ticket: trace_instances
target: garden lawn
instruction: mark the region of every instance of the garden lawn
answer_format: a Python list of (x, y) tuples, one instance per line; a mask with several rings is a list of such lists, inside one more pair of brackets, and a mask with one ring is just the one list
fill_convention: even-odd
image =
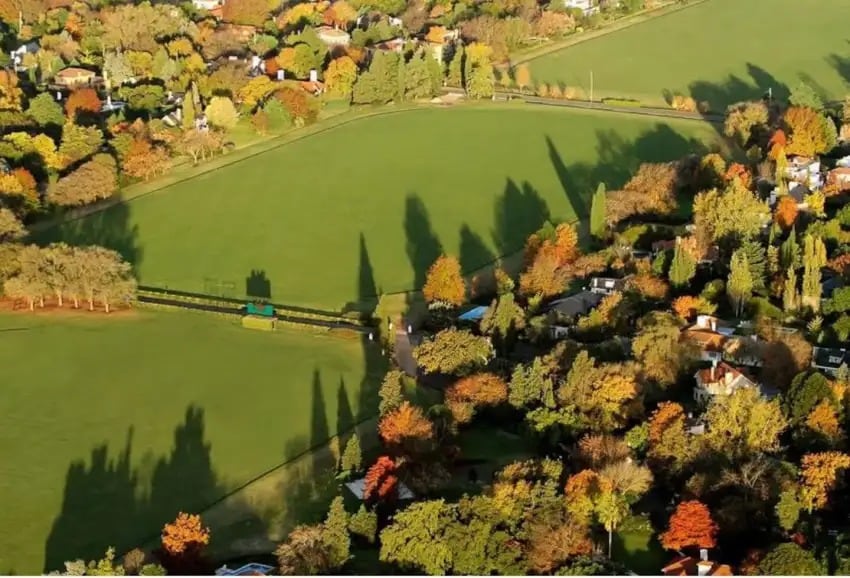
[(305, 138), (42, 233), (39, 240), (105, 244), (118, 249), (135, 264), (142, 285), (242, 297), (248, 287), (278, 303), (338, 310), (382, 293), (421, 288), (428, 266), (443, 251), (460, 256), (465, 271), (479, 268), (498, 256), (515, 252), (546, 218), (575, 219), (587, 216), (590, 196), (600, 180), (621, 187), (641, 161), (670, 160), (715, 144), (716, 132), (710, 125), (694, 121), (658, 122), (649, 118), (516, 104), (501, 104), (399, 112), (356, 121)]
[[(155, 540), (163, 524), (181, 511), (198, 512), (255, 477), (328, 438), (374, 410), (376, 389), (382, 367), (379, 354), (368, 348), (370, 362), (365, 360), (361, 341), (284, 329), (271, 333), (245, 329), (228, 319), (193, 313), (140, 311), (107, 318), (86, 315), (57, 317), (23, 314), (0, 314), (0, 364), (4, 393), (0, 402), (0, 500), (4, 510), (0, 526), (0, 572), (34, 574), (62, 568), (62, 561), (101, 555), (110, 544), (120, 551)], [(301, 501), (290, 505), (290, 515), (308, 506), (313, 493), (307, 462), (298, 488), (283, 485), (277, 496), (278, 502)], [(226, 518), (249, 519), (244, 511)], [(232, 500), (228, 507), (251, 509)]]
[(677, 93), (708, 102), (712, 110), (723, 111), (728, 104), (761, 96), (772, 87), (774, 97), (785, 98), (792, 87), (804, 80), (829, 100), (842, 100), (850, 88), (850, 52), (846, 24), (850, 18), (850, 3), (839, 0), (812, 0), (803, 4), (795, 0), (708, 0), (699, 5), (654, 18), (627, 28), (543, 56), (529, 62), (534, 83), (556, 83), (581, 88), (589, 95), (591, 70), (594, 78), (594, 98), (615, 97), (636, 98), (650, 104), (663, 104), (667, 93)]

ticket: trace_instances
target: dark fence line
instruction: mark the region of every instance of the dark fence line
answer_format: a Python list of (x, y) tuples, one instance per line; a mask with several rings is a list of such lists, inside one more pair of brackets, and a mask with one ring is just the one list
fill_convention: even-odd
[[(228, 315), (241, 316), (246, 315), (241, 307), (226, 307), (201, 303), (194, 303), (160, 297), (145, 295), (138, 295), (137, 300), (142, 303), (173, 307)], [(330, 321), (300, 317), (288, 315), (276, 314), (275, 318), (285, 322), (329, 329), (344, 329), (363, 334), (370, 334), (373, 329), (344, 321)]]

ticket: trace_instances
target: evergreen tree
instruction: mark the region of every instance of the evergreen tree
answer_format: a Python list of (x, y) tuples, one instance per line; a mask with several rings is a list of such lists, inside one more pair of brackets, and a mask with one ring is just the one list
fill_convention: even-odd
[(194, 128), (195, 118), (195, 109), (192, 98), (184, 97), (182, 105), (182, 125), (184, 129), (189, 130)]
[(463, 71), (466, 91), (469, 97), (478, 99), (491, 97), (494, 91), (495, 75), (492, 59), (492, 49), (484, 43), (473, 43), (467, 48)]
[(590, 231), (592, 235), (598, 239), (604, 239), (606, 231), (606, 188), (604, 183), (599, 183), (596, 191), (592, 199), (592, 203), (590, 217)]
[(405, 68), (404, 81), (404, 98), (407, 100), (413, 100), (427, 98), (433, 96), (433, 88), (431, 75), (428, 64), (422, 52), (415, 54)]
[(349, 516), (345, 510), (342, 496), (337, 496), (331, 503), (328, 514), (323, 526), (322, 541), (326, 545), (329, 564), (330, 568), (341, 568), (350, 557), (350, 538), (348, 530)]
[(463, 76), (465, 53), (464, 46), (458, 45), (453, 56), (449, 63), (448, 68), (446, 82), (448, 86), (455, 87), (464, 87)]
[(753, 239), (747, 239), (742, 243), (740, 248), (747, 256), (750, 271), (753, 285), (753, 293), (766, 294), (765, 275), (767, 266), (765, 249), (761, 243)]
[(787, 239), (782, 244), (780, 248), (780, 263), (783, 268), (793, 267), (796, 268), (799, 266), (800, 258), (800, 250), (796, 234), (796, 228), (792, 227), (791, 231)]
[(804, 271), (802, 284), (801, 301), (802, 305), (808, 307), (813, 311), (817, 311), (820, 309), (821, 285), (821, 269), (826, 263), (826, 250), (823, 241), (818, 237), (807, 235), (804, 241), (804, 255), (803, 259)]
[(341, 460), (341, 471), (349, 474), (360, 471), (362, 466), (362, 452), (358, 436), (356, 433), (347, 441)]
[(681, 287), (687, 284), (696, 274), (696, 262), (688, 252), (677, 242), (674, 253), (669, 272), (669, 278), (672, 284), (677, 287)]
[(745, 305), (752, 295), (753, 284), (750, 272), (746, 253), (741, 250), (737, 250), (732, 256), (730, 267), (730, 272), (727, 283), (727, 294), (734, 309), (737, 316), (741, 317)]
[(428, 56), (426, 58), (428, 71), (431, 84), (431, 96), (435, 96), (439, 94), (443, 85), (444, 77), (444, 72), (442, 63), (435, 58)]
[(396, 408), (404, 401), (403, 392), (403, 384), (404, 374), (398, 370), (390, 370), (385, 376), (379, 391), (380, 402), (379, 403), (379, 414), (382, 416)]
[(789, 267), (787, 271), (783, 292), (783, 309), (787, 312), (795, 311), (799, 306), (799, 294), (797, 288), (797, 277), (796, 272), (793, 267)]

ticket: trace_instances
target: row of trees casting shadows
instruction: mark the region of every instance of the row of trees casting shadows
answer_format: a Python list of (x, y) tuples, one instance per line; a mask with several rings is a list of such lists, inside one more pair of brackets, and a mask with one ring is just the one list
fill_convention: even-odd
[[(100, 558), (108, 546), (115, 546), (119, 554), (135, 547), (142, 547), (156, 543), (163, 524), (174, 519), (179, 511), (202, 512), (212, 506), (227, 508), (227, 512), (218, 511), (216, 519), (237, 519), (241, 527), (249, 527), (259, 532), (271, 530), (266, 521), (251, 506), (239, 499), (238, 491), (253, 480), (228, 481), (214, 466), (211, 457), (211, 443), (206, 439), (204, 409), (191, 404), (186, 410), (183, 422), (175, 428), (173, 445), (169, 455), (154, 459), (154, 455), (146, 455), (140, 460), (134, 459), (133, 428), (129, 429), (124, 447), (113, 456), (107, 443), (94, 446), (88, 460), (73, 460), (67, 471), (61, 511), (57, 515), (45, 545), (44, 572), (62, 569), (65, 561), (81, 558), (88, 560)], [(320, 370), (315, 370), (312, 383), (311, 425), (309, 434), (284, 440), (279, 462), (273, 469), (327, 443), (335, 432), (350, 432), (365, 411), (354, 416), (344, 380), (340, 380), (337, 391), (337, 411), (335, 429), (331, 431), (327, 416)], [(292, 513), (302, 515), (319, 514), (326, 505), (319, 487), (327, 480), (330, 469), (326, 456), (319, 452), (312, 452), (312, 462), (307, 473), (277, 489), (275, 503), (283, 504), (289, 518), (283, 523), (310, 522), (319, 520), (293, 519)], [(359, 399), (361, 409), (375, 406), (377, 382), (373, 379), (362, 383)], [(152, 469), (134, 466), (134, 462), (141, 464), (155, 464)], [(341, 448), (350, 434), (341, 434)], [(213, 526), (212, 535), (215, 544), (216, 530)], [(6, 573), (13, 574), (16, 569), (8, 568)], [(285, 528), (273, 528), (277, 533)]]
[[(550, 137), (545, 137), (548, 155), (567, 200), (580, 220), (589, 214), (589, 196), (600, 181), (616, 186), (625, 183), (641, 162), (654, 162), (670, 160), (687, 153), (703, 154), (709, 148), (705, 143), (683, 136), (666, 124), (658, 123), (634, 140), (625, 139), (615, 130), (596, 131), (596, 162), (567, 164)], [(505, 187), (494, 206), (494, 228), (491, 232), (491, 244), (465, 224), (460, 227), (460, 260), (464, 271), (471, 272), (521, 248), (529, 234), (537, 230), (551, 215), (547, 203), (532, 184), (507, 178)], [(117, 250), (138, 271), (144, 255), (138, 225), (131, 224), (132, 201), (117, 204), (81, 219), (70, 221), (47, 232), (38, 239), (43, 242), (62, 240), (70, 244), (98, 244)], [(417, 193), (407, 193), (403, 223), (406, 239), (405, 249), (413, 272), (413, 285), (407, 289), (417, 289), (423, 285), (428, 268), (443, 251), (443, 245), (434, 232), (425, 202)], [(254, 265), (245, 276), (245, 295), (265, 299), (273, 297), (274, 280), (269, 278), (264, 267)], [(366, 287), (361, 279), (356, 303), (373, 302), (382, 289), (373, 285)], [(360, 241), (361, 264), (368, 261), (367, 239), (361, 234)], [(494, 255), (491, 246), (499, 253)]]

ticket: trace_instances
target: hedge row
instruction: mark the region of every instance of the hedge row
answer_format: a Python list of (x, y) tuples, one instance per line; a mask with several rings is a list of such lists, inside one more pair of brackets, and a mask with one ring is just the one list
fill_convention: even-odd
[(639, 100), (623, 98), (603, 98), (601, 102), (605, 105), (625, 107), (631, 107), (636, 108), (641, 107), (641, 103)]

